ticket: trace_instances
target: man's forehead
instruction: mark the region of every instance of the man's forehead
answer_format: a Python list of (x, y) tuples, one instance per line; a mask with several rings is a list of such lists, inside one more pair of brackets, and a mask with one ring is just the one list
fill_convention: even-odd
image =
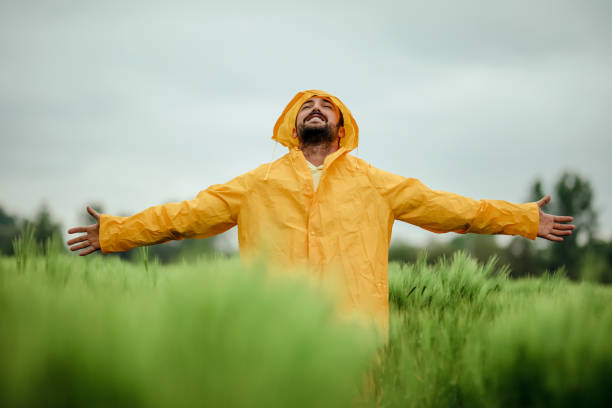
[(332, 100), (330, 98), (321, 96), (313, 96), (305, 101), (302, 105), (302, 106), (310, 102), (313, 102), (318, 99), (320, 100), (324, 100), (330, 103), (335, 106), (336, 106)]

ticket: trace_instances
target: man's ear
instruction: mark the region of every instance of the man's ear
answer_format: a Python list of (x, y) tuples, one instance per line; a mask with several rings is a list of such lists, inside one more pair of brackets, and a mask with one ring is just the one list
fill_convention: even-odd
[(297, 132), (295, 128), (293, 128), (292, 132), (292, 136), (293, 138), (297, 138)]
[(343, 125), (338, 131), (338, 135), (337, 133), (338, 138), (343, 138), (345, 135), (345, 129)]

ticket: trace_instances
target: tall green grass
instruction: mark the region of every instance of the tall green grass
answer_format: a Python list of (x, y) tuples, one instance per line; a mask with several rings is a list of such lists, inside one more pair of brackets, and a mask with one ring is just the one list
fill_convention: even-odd
[(130, 264), (100, 257), (85, 259), (52, 253), (42, 257), (32, 253), (26, 255), (25, 268), (18, 272), (16, 258), (0, 258), (0, 407), (69, 406), (183, 407), (200, 406), (350, 406), (358, 399), (363, 376), (373, 357), (375, 342), (373, 333), (335, 318), (331, 301), (299, 281), (271, 280), (261, 270), (244, 271), (237, 259), (203, 260), (197, 263), (164, 267), (149, 261), (143, 252), (142, 263)]
[(404, 406), (427, 407), (450, 406), (485, 407), (564, 406), (612, 406), (612, 289), (588, 283), (575, 284), (557, 274), (538, 279), (509, 280), (507, 268), (498, 266), (495, 258), (483, 265), (461, 253), (456, 253), (451, 260), (444, 260), (434, 265), (427, 265), (424, 258), (411, 265), (394, 264), (390, 267), (391, 339), (381, 353), (380, 363), (375, 374), (377, 406)]
[(136, 264), (99, 256), (85, 259), (61, 253), (52, 241), (40, 248), (28, 241), (27, 234), (16, 244), (16, 257), (0, 257), (0, 406), (122, 406), (183, 407), (198, 406), (435, 407), (612, 406), (612, 289), (587, 282), (574, 284), (558, 274), (538, 279), (508, 280), (508, 270), (493, 259), (484, 265), (460, 252), (431, 266), (423, 257), (413, 264), (391, 264), (389, 270), (391, 321), (388, 344), (377, 345), (375, 333), (336, 318), (332, 300), (300, 279), (270, 279), (262, 267), (245, 271), (238, 259), (204, 258), (195, 263), (161, 266), (143, 249)]

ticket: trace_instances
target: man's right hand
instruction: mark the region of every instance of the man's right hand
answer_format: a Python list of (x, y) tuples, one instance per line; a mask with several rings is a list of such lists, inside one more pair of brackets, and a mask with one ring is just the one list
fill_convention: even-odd
[(87, 212), (96, 219), (96, 223), (88, 226), (75, 227), (68, 230), (68, 234), (81, 233), (86, 233), (68, 241), (67, 242), (71, 251), (75, 251), (86, 248), (86, 249), (78, 254), (81, 256), (85, 256), (101, 249), (99, 238), (100, 222), (100, 215), (93, 209), (89, 206), (87, 206)]

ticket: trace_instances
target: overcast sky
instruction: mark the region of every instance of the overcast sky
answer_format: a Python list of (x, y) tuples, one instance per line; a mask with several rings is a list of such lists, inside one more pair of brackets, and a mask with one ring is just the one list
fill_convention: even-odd
[[(356, 155), (387, 171), (418, 178), (430, 187), (474, 197), (524, 202), (533, 179), (540, 177), (550, 186), (564, 170), (576, 171), (592, 182), (600, 215), (600, 235), (612, 238), (612, 114), (612, 3), (608, 1), (450, 1), (300, 2), (296, 5), (283, 1), (236, 2), (176, 1), (0, 1), (0, 205), (13, 215), (30, 216), (45, 202), (66, 228), (76, 224), (87, 203), (101, 203), (110, 214), (134, 213), (154, 204), (191, 198), (211, 184), (221, 183), (273, 159), (272, 128), (280, 112), (297, 91), (311, 88), (324, 89), (340, 97), (351, 110), (360, 127), (360, 146)], [(415, 243), (426, 242), (433, 234), (396, 222), (395, 236)], [(278, 145), (275, 159), (287, 150)]]

